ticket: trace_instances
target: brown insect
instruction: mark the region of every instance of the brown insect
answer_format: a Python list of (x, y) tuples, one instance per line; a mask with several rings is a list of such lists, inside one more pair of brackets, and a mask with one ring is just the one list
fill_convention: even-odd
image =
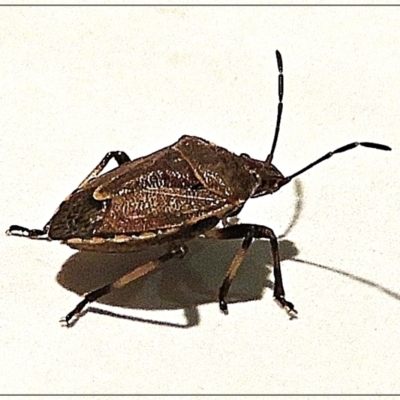
[[(197, 137), (183, 136), (174, 144), (147, 156), (131, 161), (127, 154), (121, 151), (109, 152), (83, 181), (74, 192), (67, 197), (43, 229), (29, 229), (13, 224), (6, 233), (10, 235), (27, 237), (33, 239), (58, 240), (74, 249), (99, 252), (134, 252), (154, 245), (169, 244), (170, 251), (155, 260), (139, 266), (116, 281), (86, 294), (83, 299), (62, 321), (68, 326), (87, 304), (145, 275), (173, 257), (183, 256), (186, 251), (185, 242), (196, 237), (224, 239), (243, 239), (241, 247), (233, 258), (218, 293), (219, 307), (224, 314), (228, 314), (226, 298), (233, 279), (254, 239), (270, 239), (275, 283), (273, 295), (278, 304), (292, 314), (297, 313), (293, 304), (286, 299), (282, 280), (278, 242), (272, 229), (262, 225), (250, 224), (240, 224), (217, 228), (218, 223), (238, 214), (248, 199), (274, 193), (294, 178), (337, 153), (345, 152), (359, 145), (382, 150), (391, 150), (388, 146), (367, 142), (354, 142), (330, 152), (294, 174), (286, 177), (271, 163), (278, 138), (283, 107), (283, 67), (281, 55), (276, 51), (279, 72), (278, 83), (279, 100), (275, 133), (271, 151), (265, 161), (254, 159), (245, 154), (236, 155), (221, 147)], [(109, 172), (99, 175), (111, 159), (115, 159), (119, 166)]]

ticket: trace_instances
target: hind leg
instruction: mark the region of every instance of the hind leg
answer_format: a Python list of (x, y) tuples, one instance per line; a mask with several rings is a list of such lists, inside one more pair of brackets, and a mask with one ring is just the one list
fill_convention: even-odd
[(87, 304), (91, 303), (108, 294), (125, 286), (131, 282), (138, 279), (159, 268), (166, 262), (171, 259), (177, 257), (183, 257), (187, 251), (187, 247), (184, 245), (175, 247), (168, 252), (154, 260), (137, 267), (132, 271), (129, 272), (114, 282), (107, 284), (86, 294), (85, 295), (83, 300), (77, 304), (78, 305), (60, 321), (65, 326), (69, 327), (74, 325), (81, 312)]
[[(91, 180), (97, 177), (112, 159), (115, 159), (119, 166), (127, 162), (130, 162), (130, 158), (125, 152), (119, 151), (113, 151), (106, 154), (100, 162), (80, 184), (76, 190), (81, 188)], [(9, 229), (6, 232), (7, 235), (18, 236), (23, 237), (27, 237), (31, 239), (46, 240), (50, 240), (48, 233), (50, 225), (51, 220), (47, 222), (43, 229), (31, 229), (18, 225), (11, 225)], [(65, 201), (69, 199), (67, 198)]]

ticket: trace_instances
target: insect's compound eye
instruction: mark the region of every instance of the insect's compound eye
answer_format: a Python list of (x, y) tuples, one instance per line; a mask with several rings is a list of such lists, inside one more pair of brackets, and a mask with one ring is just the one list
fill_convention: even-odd
[(259, 174), (253, 171), (251, 173), (256, 182), (257, 182), (258, 186), (259, 186), (261, 182), (261, 178)]

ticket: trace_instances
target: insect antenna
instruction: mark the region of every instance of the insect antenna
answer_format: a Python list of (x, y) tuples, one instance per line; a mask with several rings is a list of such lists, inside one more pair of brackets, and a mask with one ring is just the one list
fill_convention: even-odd
[(283, 66), (282, 57), (279, 51), (276, 49), (276, 54), (279, 73), (278, 78), (278, 93), (279, 99), (277, 115), (277, 119), (274, 138), (271, 150), (266, 160), (266, 163), (271, 163), (272, 161), (278, 138), (279, 133), (282, 114), (283, 108), (283, 102), (282, 104), (283, 97), (284, 87)]
[(385, 145), (369, 142), (355, 142), (348, 144), (328, 153), (297, 172), (289, 176), (284, 178), (284, 180), (279, 185), (282, 186), (289, 182), (294, 178), (317, 165), (318, 164), (328, 159), (334, 155), (340, 153), (353, 149), (358, 146), (362, 146), (376, 149), (381, 150), (390, 151), (391, 149), (390, 147)]

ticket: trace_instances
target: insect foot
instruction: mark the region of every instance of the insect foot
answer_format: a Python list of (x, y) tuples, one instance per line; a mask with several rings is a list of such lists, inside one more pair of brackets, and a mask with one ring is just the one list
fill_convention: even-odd
[(280, 307), (284, 308), (285, 310), (291, 318), (297, 318), (296, 316), (298, 312), (295, 309), (293, 303), (292, 303), (288, 301), (282, 296), (278, 296), (274, 298), (274, 299)]
[(9, 229), (5, 233), (10, 236), (14, 236), (27, 237), (33, 239), (45, 239), (49, 240), (47, 236), (48, 230), (47, 232), (46, 228), (42, 230), (38, 229), (30, 229), (17, 225), (11, 225)]

